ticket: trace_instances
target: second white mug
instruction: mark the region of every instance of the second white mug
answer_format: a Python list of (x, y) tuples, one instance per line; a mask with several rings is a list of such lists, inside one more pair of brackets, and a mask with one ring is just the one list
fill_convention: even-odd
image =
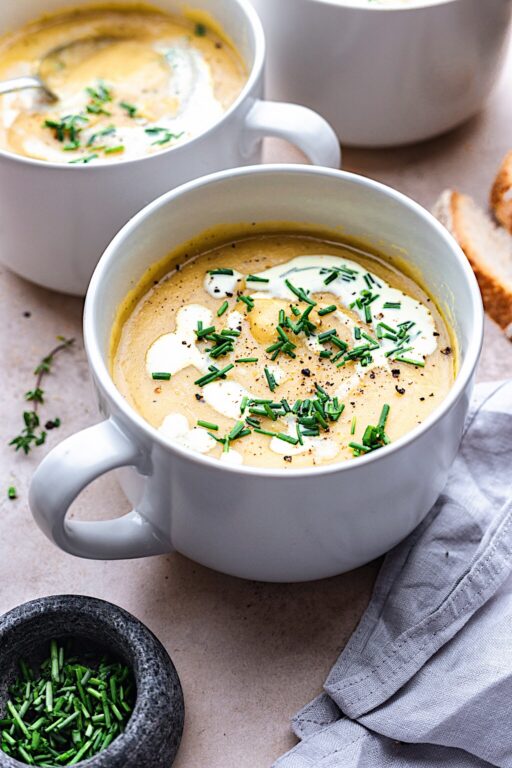
[(512, 0), (252, 0), (263, 21), (268, 44), (267, 91), (269, 97), (299, 102), (321, 112), (335, 128), (343, 144), (368, 147), (401, 145), (427, 139), (453, 128), (476, 113), (488, 97), (504, 57), (512, 8)]
[[(70, 294), (83, 295), (100, 255), (118, 230), (142, 207), (163, 193), (190, 180), (215, 171), (261, 162), (262, 140), (264, 136), (279, 136), (298, 146), (314, 164), (337, 168), (340, 164), (340, 148), (335, 134), (326, 121), (313, 111), (297, 105), (269, 103), (263, 100), (263, 74), (265, 59), (265, 39), (260, 20), (248, 0), (194, 0), (194, 11), (204, 11), (216, 20), (238, 49), (247, 65), (248, 77), (244, 88), (236, 101), (217, 123), (196, 138), (148, 157), (112, 163), (77, 165), (50, 163), (0, 151), (0, 261), (12, 271), (42, 286)], [(0, 8), (0, 33), (17, 28), (43, 14), (69, 8), (69, 0), (18, 0)], [(181, 14), (188, 8), (181, 0), (156, 0), (151, 4), (170, 13)], [(74, 6), (85, 7), (89, 2), (77, 0)]]

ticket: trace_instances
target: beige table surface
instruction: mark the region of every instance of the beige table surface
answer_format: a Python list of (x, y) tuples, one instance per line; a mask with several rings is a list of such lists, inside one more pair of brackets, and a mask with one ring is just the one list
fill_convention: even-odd
[[(323, 582), (301, 585), (268, 585), (245, 582), (214, 573), (175, 554), (143, 561), (121, 562), (92, 562), (75, 559), (55, 549), (36, 528), (26, 504), (30, 476), (45, 451), (64, 437), (97, 420), (81, 338), (82, 301), (36, 288), (0, 267), (0, 352), (1, 356), (0, 451), (0, 612), (38, 596), (65, 592), (91, 595), (110, 600), (128, 609), (147, 624), (167, 646), (182, 679), (187, 709), (185, 735), (175, 768), (264, 768), (294, 743), (288, 723), (295, 710), (319, 692), (327, 672), (353, 630), (369, 598), (378, 565), (373, 564), (352, 573)], [(490, 183), (504, 153), (512, 146), (512, 49), (508, 65), (486, 112), (452, 134), (426, 144), (395, 151), (345, 150), (344, 167), (389, 183), (429, 207), (446, 186), (457, 186), (485, 204)], [(51, 433), (47, 446), (26, 458), (15, 454), (5, 443), (19, 430), (23, 403), (22, 394), (31, 387), (34, 363), (51, 348), (57, 333), (77, 337), (77, 348), (60, 359), (46, 385), (48, 400), (44, 415), (62, 418), (62, 428)], [(74, 505), (73, 514), (90, 519), (120, 515), (128, 508), (125, 500), (111, 475), (87, 490)], [(512, 346), (488, 320), (480, 379), (496, 379), (512, 374)], [(276, 142), (267, 146), (267, 160), (301, 160), (291, 148)], [(20, 498), (13, 502), (6, 499), (7, 485), (15, 484)]]

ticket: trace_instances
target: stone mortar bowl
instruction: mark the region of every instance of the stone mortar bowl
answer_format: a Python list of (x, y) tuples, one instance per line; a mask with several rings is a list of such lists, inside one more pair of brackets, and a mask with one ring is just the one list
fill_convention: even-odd
[[(90, 657), (91, 650), (106, 652), (126, 664), (132, 671), (136, 688), (136, 696), (134, 709), (125, 731), (113, 741), (107, 749), (77, 764), (81, 768), (169, 768), (174, 760), (181, 740), (184, 718), (184, 704), (181, 684), (173, 663), (159, 640), (136, 618), (121, 608), (105, 601), (83, 596), (62, 595), (37, 599), (13, 609), (0, 618), (0, 717), (5, 711), (9, 688), (19, 674), (18, 662), (21, 658), (34, 665), (47, 656), (50, 639), (72, 638), (78, 658), (82, 647), (84, 657)], [(0, 750), (0, 768), (20, 768), (27, 765), (12, 758)]]

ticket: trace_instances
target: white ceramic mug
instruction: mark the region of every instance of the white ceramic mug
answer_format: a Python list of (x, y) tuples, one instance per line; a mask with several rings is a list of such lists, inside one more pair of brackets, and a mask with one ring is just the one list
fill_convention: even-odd
[[(393, 547), (419, 524), (441, 492), (460, 442), (482, 340), (483, 312), (478, 285), (463, 253), (445, 229), (424, 209), (399, 193), (376, 182), (355, 175), (313, 167), (285, 165), (232, 170), (194, 181), (158, 199), (137, 215), (115, 238), (102, 258), (92, 278), (86, 302), (84, 322), (85, 343), (103, 422), (64, 441), (45, 458), (33, 477), (29, 503), (39, 527), (62, 549), (77, 556), (102, 559), (131, 558), (176, 550), (208, 567), (241, 577), (272, 581), (297, 581), (327, 577), (359, 566)], [(210, 227), (252, 221), (306, 222), (317, 228), (344, 232), (392, 254), (406, 255), (450, 320), (460, 349), (461, 368), (444, 403), (421, 425), (391, 445), (359, 459), (324, 467), (286, 470), (231, 466), (170, 443), (131, 408), (116, 388), (109, 373), (109, 341), (117, 307), (150, 265)], [(78, 522), (66, 520), (67, 508), (86, 485), (105, 472), (124, 466), (120, 482), (135, 508), (130, 514), (109, 522)]]
[(512, 7), (512, 0), (389, 0), (381, 7), (378, 0), (252, 0), (263, 21), (268, 45), (267, 74), (267, 93), (269, 97), (300, 102), (321, 112), (335, 128), (343, 144), (368, 147), (401, 145), (430, 138), (457, 126), (481, 109), (492, 88), (505, 53)]
[[(261, 162), (261, 140), (266, 136), (278, 136), (298, 145), (313, 163), (338, 168), (340, 164), (339, 143), (330, 126), (318, 115), (303, 107), (289, 104), (273, 104), (263, 100), (263, 72), (265, 60), (265, 41), (261, 24), (249, 0), (193, 0), (192, 5), (180, 0), (152, 0), (152, 5), (173, 13), (201, 9), (215, 18), (239, 50), (247, 65), (248, 79), (238, 99), (217, 123), (196, 138), (146, 158), (98, 164), (74, 165), (43, 162), (0, 151), (0, 262), (20, 275), (43, 286), (67, 293), (83, 295), (99, 257), (117, 231), (142, 207), (163, 193), (189, 180), (214, 171)], [(70, 0), (17, 0), (1, 4), (0, 12), (0, 33), (17, 28), (42, 14), (69, 8)], [(87, 6), (89, 2), (75, 0), (73, 6)], [(127, 0), (123, 5), (137, 4), (139, 0)]]

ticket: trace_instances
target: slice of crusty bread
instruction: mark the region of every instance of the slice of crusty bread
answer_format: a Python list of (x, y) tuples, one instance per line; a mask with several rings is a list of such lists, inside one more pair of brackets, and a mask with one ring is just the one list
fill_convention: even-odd
[(495, 180), (491, 191), (490, 200), (491, 207), (498, 221), (512, 234), (512, 150), (505, 157), (501, 165)]
[(441, 196), (433, 208), (433, 213), (447, 228), (452, 233), (466, 255), (474, 271), (481, 289), (486, 311), (507, 333), (512, 339), (512, 236), (502, 227), (496, 225), (489, 216), (470, 197), (448, 189)]

